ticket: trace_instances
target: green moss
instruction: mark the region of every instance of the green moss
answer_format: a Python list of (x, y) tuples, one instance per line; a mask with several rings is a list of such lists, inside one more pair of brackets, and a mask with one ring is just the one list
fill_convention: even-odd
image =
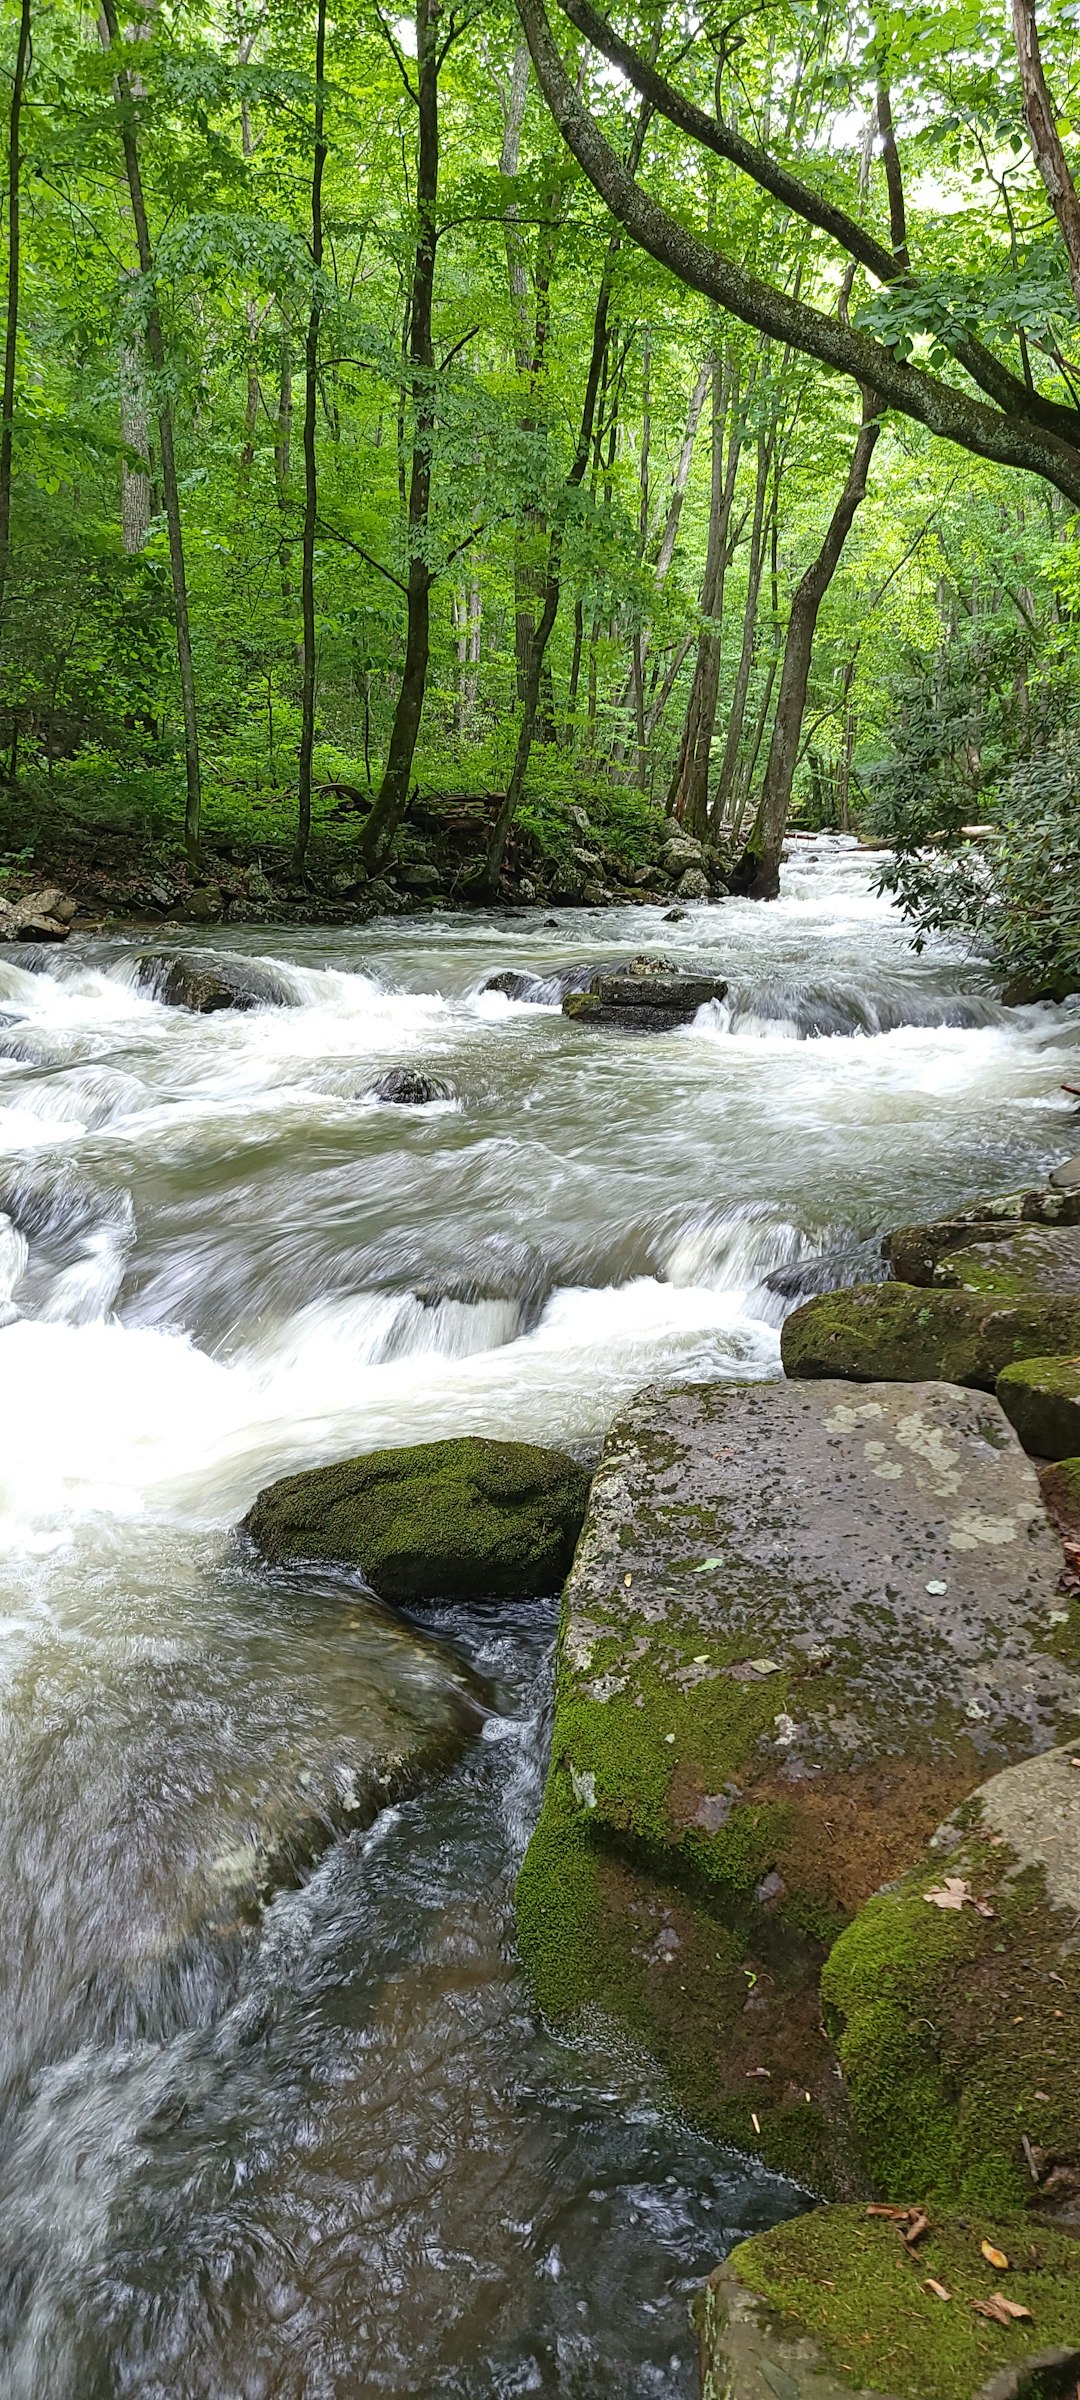
[(1042, 1471), (1040, 1480), (1044, 1501), (1065, 1539), (1080, 1541), (1080, 1456), (1064, 1458)]
[(588, 1471), (561, 1452), (529, 1444), (466, 1437), (396, 1450), (379, 1451), (286, 1479), (260, 1493), (243, 1529), (270, 1560), (339, 1560), (359, 1565), (374, 1590), (389, 1600), (512, 1596), (556, 1590), (567, 1572), (588, 1501)]
[[(1080, 1356), (1075, 1355), (1078, 1344), (1062, 1344), (1049, 1355), (1028, 1355), (1004, 1367), (997, 1380), (997, 1396), (1024, 1447), (1035, 1456), (1053, 1460), (1071, 1457), (1080, 1445)], [(1073, 1355), (1060, 1355), (1067, 1347)]]
[(837, 1376), (855, 1380), (909, 1381), (942, 1380), (989, 1390), (1011, 1362), (1040, 1354), (1058, 1354), (1080, 1350), (1080, 1299), (1030, 1295), (1004, 1302), (974, 1292), (927, 1289), (896, 1283), (852, 1287), (816, 1297), (786, 1319), (781, 1338), (782, 1362), (788, 1376)]
[[(849, 2093), (862, 2152), (882, 2196), (1009, 2211), (1029, 2203), (1033, 2191), (1020, 2135), (1060, 2158), (1075, 2152), (1080, 2116), (1080, 2051), (1074, 2038), (1080, 2005), (1080, 1961), (1070, 1949), (1072, 1924), (1049, 1906), (1040, 1873), (1009, 1874), (1009, 1854), (973, 1826), (954, 1851), (925, 1863), (896, 1888), (869, 1901), (836, 1943), (823, 1971), (821, 1996)], [(993, 1914), (940, 1909), (924, 1897), (947, 1874), (963, 1879)]]
[[(935, 2222), (911, 2258), (894, 2227), (853, 2208), (829, 2208), (813, 2212), (742, 2244), (731, 2254), (730, 2268), (737, 2281), (767, 2304), (781, 2330), (811, 2334), (827, 2363), (858, 2389), (904, 2394), (904, 2400), (969, 2400), (995, 2372), (1039, 2352), (1080, 2344), (1080, 2244), (1065, 2234), (1026, 2229), (980, 2216)], [(999, 2288), (1032, 2311), (1032, 2322), (1003, 2327), (979, 2316), (971, 2305)], [(1012, 2263), (1006, 2279), (984, 2262), (979, 2245), (984, 2238), (1003, 2250)], [(940, 2282), (952, 2297), (944, 2303), (925, 2288), (928, 2276)]]

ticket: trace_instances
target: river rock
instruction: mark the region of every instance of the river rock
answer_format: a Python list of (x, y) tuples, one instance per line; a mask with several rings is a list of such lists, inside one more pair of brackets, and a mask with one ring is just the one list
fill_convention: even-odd
[(788, 1377), (843, 1377), (856, 1381), (918, 1382), (932, 1378), (993, 1391), (998, 1375), (1016, 1360), (1080, 1351), (1080, 1297), (1033, 1296), (1007, 1302), (969, 1291), (929, 1290), (896, 1283), (855, 1285), (815, 1297), (788, 1316), (781, 1333), (781, 1356)]
[(242, 1528), (270, 1560), (331, 1560), (354, 1563), (381, 1598), (400, 1603), (432, 1599), (495, 1599), (553, 1592), (564, 1579), (584, 1515), (590, 1483), (587, 1471), (561, 1451), (536, 1445), (470, 1436), (401, 1449), (378, 1451), (282, 1480), (260, 1493)]
[(32, 943), (62, 942), (68, 938), (71, 922), (76, 913), (76, 904), (56, 889), (51, 888), (30, 893), (11, 901), (0, 895), (0, 941)]
[(976, 1240), (947, 1251), (934, 1267), (933, 1286), (955, 1288), (1015, 1298), (1032, 1292), (1080, 1296), (1080, 1226), (1066, 1227), (1023, 1225), (1002, 1240), (998, 1228), (990, 1240)]
[(1055, 1192), (1080, 1194), (1080, 1154), (1063, 1162), (1061, 1166), (1054, 1170), (1049, 1179), (1051, 1189)]
[[(1064, 1541), (1080, 1554), (1080, 1453), (1042, 1467), (1039, 1471), (1039, 1480), (1045, 1506), (1056, 1524)], [(1080, 1555), (1075, 1560), (1077, 1578), (1080, 1582)]]
[(662, 863), (668, 874), (674, 877), (691, 868), (701, 868), (704, 857), (703, 846), (699, 840), (678, 828), (667, 834), (662, 849)]
[(595, 974), (587, 991), (569, 993), (563, 1000), (563, 1014), (579, 1026), (614, 1027), (625, 1030), (660, 1032), (691, 1022), (701, 1006), (725, 998), (728, 986), (721, 978), (672, 972), (645, 961), (625, 972)]
[[(1003, 2326), (978, 2314), (972, 2303), (985, 2301), (1003, 2282), (982, 2256), (981, 2241), (1015, 2246), (1015, 2226), (936, 2216), (912, 2258), (895, 2225), (846, 2206), (814, 2211), (739, 2244), (710, 2278), (694, 2312), (699, 2334), (702, 2400), (1072, 2400), (1080, 2364), (1080, 2252), (1064, 2233), (1040, 2232), (1036, 2251), (1024, 2240), (1003, 2288), (1032, 2318)], [(951, 2296), (945, 2303), (928, 2286), (931, 2277)]]
[(1030, 1357), (1004, 1369), (996, 1383), (997, 1396), (1025, 1449), (1031, 1454), (1047, 1460), (1068, 1459), (1080, 1454), (1080, 1356)]
[(951, 1250), (993, 1240), (1012, 1240), (1021, 1224), (1080, 1226), (1080, 1188), (1035, 1188), (975, 1202), (940, 1221), (898, 1228), (886, 1236), (881, 1249), (898, 1281), (919, 1285), (934, 1283), (939, 1262)]
[(481, 993), (496, 993), (513, 1000), (538, 1004), (548, 996), (541, 976), (528, 971), (507, 969), (498, 972), (487, 979), (481, 987)]
[(452, 1097), (450, 1086), (443, 1080), (420, 1071), (402, 1067), (388, 1069), (370, 1088), (371, 1096), (383, 1102), (401, 1105), (426, 1105), (436, 1101), (444, 1101)]
[(697, 902), (708, 900), (710, 893), (709, 883), (703, 870), (695, 865), (685, 869), (678, 882), (677, 893), (679, 900)]
[(166, 1005), (203, 1015), (229, 1010), (244, 1012), (263, 1007), (298, 1005), (285, 979), (264, 962), (230, 954), (187, 951), (175, 953), (148, 953), (136, 960), (138, 986)]
[[(1080, 2224), (1080, 1947), (1080, 1778), (1075, 1741), (1014, 1764), (985, 1782), (937, 1831), (921, 1860), (897, 1886), (872, 1898), (836, 1944), (823, 1973), (822, 1990), (864, 2155), (882, 2197), (1004, 2213), (1031, 2209)], [(1074, 1607), (1072, 1624), (1061, 1629), (1061, 1648), (1080, 1659), (1080, 1609)], [(1073, 2333), (1080, 2340), (1080, 2282)]]
[(596, 2003), (629, 2023), (663, 2057), (683, 2102), (721, 2134), (820, 2191), (859, 2188), (834, 2070), (820, 2033), (817, 1979), (826, 1946), (873, 1890), (915, 1862), (941, 1817), (995, 1765), (1053, 1743), (1080, 1700), (1080, 1675), (1054, 1656), (1061, 1554), (1032, 1471), (995, 1400), (943, 1385), (718, 1384), (643, 1392), (610, 1432), (563, 1605), (551, 1759), (542, 1813), (519, 1880), (519, 1940), (543, 2006), (559, 2015)]

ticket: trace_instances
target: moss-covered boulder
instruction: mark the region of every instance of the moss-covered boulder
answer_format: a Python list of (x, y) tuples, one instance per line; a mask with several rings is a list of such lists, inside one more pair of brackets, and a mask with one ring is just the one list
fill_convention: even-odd
[(594, 2004), (627, 2019), (665, 2062), (684, 2101), (719, 2131), (819, 2190), (857, 2187), (834, 2066), (821, 2035), (816, 1977), (829, 1943), (871, 1892), (915, 1862), (942, 1816), (996, 1764), (1053, 1741), (1080, 1701), (1080, 1677), (1049, 1653), (1056, 1631), (1061, 1551), (1041, 1507), (1036, 1479), (994, 1400), (947, 1388), (781, 1383), (646, 1391), (611, 1430), (564, 1601), (559, 1641), (555, 1723), (543, 1811), (519, 1880), (519, 1940), (542, 2004), (560, 2017)]
[[(938, 1831), (920, 1864), (894, 1888), (871, 1899), (834, 1947), (823, 1974), (822, 1992), (865, 2156), (883, 2197), (1005, 2213), (1036, 2207), (1080, 2223), (1080, 1772), (1071, 1743), (1009, 1767), (983, 1785)], [(1080, 1611), (1074, 1610), (1069, 1638), (1080, 1651)]]
[(1066, 1458), (1040, 1469), (1039, 1480), (1044, 1503), (1065, 1541), (1072, 1544), (1080, 1544), (1080, 1455)]
[(626, 972), (596, 974), (588, 990), (568, 993), (562, 1002), (563, 1015), (578, 1025), (646, 1032), (662, 1032), (691, 1022), (699, 1009), (711, 1001), (723, 1001), (729, 987), (723, 979), (669, 970), (648, 960), (634, 961)]
[[(1040, 2232), (1037, 2242), (989, 2219), (936, 2218), (912, 2251), (903, 2244), (900, 2227), (854, 2208), (833, 2207), (815, 2211), (745, 2242), (714, 2272), (695, 2310), (700, 2342), (702, 2400), (1072, 2400), (1080, 2373), (1080, 2246), (1062, 2234)], [(980, 2312), (1003, 2284), (1011, 2301), (1032, 2314), (1003, 2325)], [(982, 2253), (984, 2240), (1010, 2258), (1009, 2270), (994, 2270)]]
[(1080, 1224), (1080, 1189), (1070, 1184), (1035, 1187), (972, 1203), (940, 1220), (897, 1228), (885, 1237), (881, 1249), (898, 1281), (919, 1285), (933, 1283), (938, 1264), (950, 1251), (973, 1244), (1013, 1238), (1021, 1225), (1072, 1226)]
[(1070, 1458), (1080, 1452), (1080, 1355), (1066, 1356), (1033, 1356), (1006, 1367), (998, 1378), (996, 1392), (1025, 1449), (1032, 1455), (1049, 1460)]
[(135, 962), (139, 987), (164, 1004), (194, 1013), (209, 1014), (231, 1011), (248, 1012), (264, 1007), (297, 1005), (297, 996), (284, 975), (267, 962), (225, 952), (210, 953), (194, 950), (175, 953), (147, 953)]
[(402, 1603), (434, 1598), (500, 1598), (555, 1591), (567, 1573), (590, 1491), (588, 1472), (563, 1452), (535, 1445), (471, 1436), (395, 1450), (377, 1451), (279, 1481), (259, 1495), (242, 1528), (270, 1561), (321, 1560), (354, 1563), (380, 1597)]
[(788, 1377), (842, 1377), (857, 1381), (945, 1381), (992, 1391), (1001, 1372), (1017, 1360), (1080, 1351), (1080, 1298), (1033, 1295), (1006, 1301), (976, 1292), (928, 1289), (887, 1282), (853, 1286), (816, 1296), (787, 1317), (781, 1335), (781, 1357)]
[(1030, 1225), (1014, 1229), (1009, 1238), (1001, 1239), (999, 1228), (991, 1240), (980, 1238), (948, 1250), (937, 1262), (931, 1279), (934, 1287), (957, 1288), (1007, 1298), (1019, 1298), (1029, 1294), (1055, 1294), (1080, 1297), (1080, 1228)]

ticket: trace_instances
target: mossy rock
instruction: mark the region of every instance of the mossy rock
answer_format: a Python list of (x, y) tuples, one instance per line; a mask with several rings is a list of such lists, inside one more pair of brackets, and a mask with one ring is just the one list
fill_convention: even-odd
[(918, 1285), (933, 1284), (938, 1262), (953, 1250), (974, 1243), (1013, 1239), (1020, 1225), (1070, 1226), (1080, 1224), (1080, 1191), (1071, 1187), (1062, 1189), (1035, 1187), (975, 1202), (941, 1220), (895, 1228), (882, 1242), (882, 1251), (897, 1281)]
[(1022, 1298), (1028, 1294), (1080, 1296), (1080, 1227), (1054, 1227), (1030, 1225), (1015, 1229), (1008, 1238), (979, 1239), (949, 1250), (936, 1264), (932, 1279), (935, 1287), (948, 1287), (1011, 1298)]
[(780, 1341), (784, 1373), (794, 1378), (843, 1377), (856, 1381), (920, 1382), (938, 1380), (992, 1391), (1002, 1370), (1021, 1359), (1080, 1351), (1080, 1298), (1030, 1296), (1008, 1301), (968, 1291), (932, 1290), (895, 1283), (853, 1286), (816, 1296), (786, 1318)]
[(146, 953), (137, 960), (138, 985), (164, 1004), (192, 1013), (211, 1014), (228, 1010), (246, 1012), (267, 1006), (297, 1006), (297, 997), (283, 976), (266, 962), (224, 952), (211, 954), (194, 950), (175, 953)]
[(553, 1736), (544, 1807), (519, 1880), (519, 1940), (541, 2004), (558, 2017), (594, 2004), (629, 2019), (659, 2052), (687, 2106), (820, 2190), (852, 2189), (859, 2172), (844, 2135), (842, 2098), (818, 2027), (817, 1976), (829, 1943), (871, 1892), (915, 1862), (942, 1816), (996, 1764), (1054, 1740), (1080, 1705), (1080, 1675), (1052, 1655), (1062, 1553), (1041, 1507), (1036, 1481), (995, 1402), (950, 1388), (778, 1384), (684, 1387), (643, 1393), (611, 1430), (562, 1608)]
[(883, 2198), (1006, 2213), (1035, 2208), (1080, 2223), (1080, 1877), (1080, 1774), (1072, 1743), (1019, 1763), (987, 1781), (940, 1829), (918, 1867), (895, 1887), (872, 1898), (836, 1943), (822, 1975), (822, 1992), (865, 2158)]
[(1080, 1356), (1032, 1356), (1003, 1369), (996, 1386), (999, 1400), (1028, 1454), (1049, 1460), (1073, 1458), (1080, 1450)]
[(589, 1473), (560, 1450), (470, 1436), (412, 1447), (374, 1452), (279, 1481), (260, 1493), (242, 1529), (270, 1561), (334, 1561), (355, 1564), (378, 1595), (398, 1604), (433, 1599), (496, 1599), (555, 1591), (567, 1573), (588, 1500)]
[[(850, 2206), (817, 2210), (740, 2244), (712, 2276), (695, 2311), (700, 2339), (702, 2400), (1072, 2400), (1080, 2370), (1080, 2246), (1061, 2233), (1031, 2234), (990, 2219), (950, 2216), (934, 2221), (911, 2255), (895, 2226)], [(973, 2306), (1001, 2288), (1032, 2316), (1007, 2327), (982, 2317)], [(995, 2271), (982, 2256), (982, 2240), (1002, 2249), (1012, 2262), (1008, 2271)], [(951, 2296), (944, 2302), (927, 2287), (932, 2278)]]
[(1073, 1543), (1080, 1543), (1080, 1455), (1063, 1459), (1039, 1470), (1039, 1480), (1044, 1502), (1064, 1540)]

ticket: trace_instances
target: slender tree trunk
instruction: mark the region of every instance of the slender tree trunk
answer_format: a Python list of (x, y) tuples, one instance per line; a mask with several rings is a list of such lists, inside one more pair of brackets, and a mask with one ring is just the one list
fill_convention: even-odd
[(702, 614), (711, 621), (698, 636), (696, 664), (688, 698), (676, 767), (668, 797), (668, 810), (699, 836), (707, 830), (709, 771), (719, 683), (721, 632), (726, 574), (730, 562), (731, 522), (743, 436), (737, 372), (717, 355), (712, 362), (712, 453), (709, 527), (701, 600)]
[(13, 433), (20, 278), (20, 146), (22, 106), (30, 55), (31, 33), (31, 0), (22, 0), (9, 119), (8, 182), (8, 259), (5, 333), (0, 435), (0, 622), (2, 626), (9, 563), (13, 456)]
[(748, 575), (740, 655), (731, 699), (724, 750), (712, 811), (712, 822), (718, 830), (734, 799), (736, 769), (743, 729), (754, 654), (760, 592), (766, 552), (764, 516), (772, 451), (772, 435), (759, 437), (754, 509), (748, 560)]
[(802, 578), (793, 599), (786, 638), (780, 688), (755, 831), (751, 844), (759, 863), (749, 896), (767, 900), (778, 894), (780, 860), (800, 742), (816, 626), (821, 605), (836, 570), (857, 509), (865, 495), (869, 466), (880, 429), (877, 395), (865, 394), (862, 422), (843, 489), (818, 554)]
[(1080, 201), (1068, 165), (1057, 123), (1057, 112), (1046, 83), (1040, 47), (1034, 0), (1012, 0), (1012, 16), (1026, 118), (1034, 157), (1063, 238), (1074, 297), (1080, 310)]
[(430, 592), (432, 573), (424, 548), (430, 512), (432, 453), (436, 422), (435, 371), (432, 330), (439, 166), (437, 0), (416, 0), (418, 128), (417, 229), (409, 319), (409, 358), (413, 405), (413, 439), (408, 500), (407, 632), (405, 658), (382, 782), (364, 832), (360, 853), (369, 871), (390, 850), (408, 800), (409, 784), (424, 704), (430, 646)]
[(116, 58), (116, 86), (120, 118), (120, 132), (141, 273), (146, 285), (146, 341), (159, 392), (158, 428), (164, 502), (168, 534), (178, 664), (184, 726), (186, 791), (185, 844), (190, 864), (197, 869), (200, 864), (201, 810), (201, 776), (198, 726), (182, 528), (175, 457), (172, 412), (165, 385), (166, 355), (161, 313), (153, 280), (154, 266), (141, 173), (133, 92), (127, 67), (122, 63), (122, 48), (114, 0), (101, 0), (101, 9)]
[(294, 606), (292, 579), (291, 546), (288, 529), (290, 494), (293, 397), (293, 371), (290, 335), (287, 323), (283, 320), (281, 329), (278, 402), (274, 452), (274, 482), (279, 524), (278, 554), (282, 606), (286, 618), (292, 618)]
[(318, 0), (316, 29), (314, 143), (311, 196), (313, 284), (305, 347), (305, 398), (303, 436), (305, 499), (302, 539), (301, 608), (303, 648), (297, 827), (293, 864), (299, 874), (304, 868), (310, 839), (312, 771), (316, 702), (316, 659), (314, 557), (318, 502), (316, 442), (318, 397), (318, 355), (322, 300), (321, 284), (323, 256), (322, 187), (326, 156), (324, 79), (325, 75), (326, 0)]

